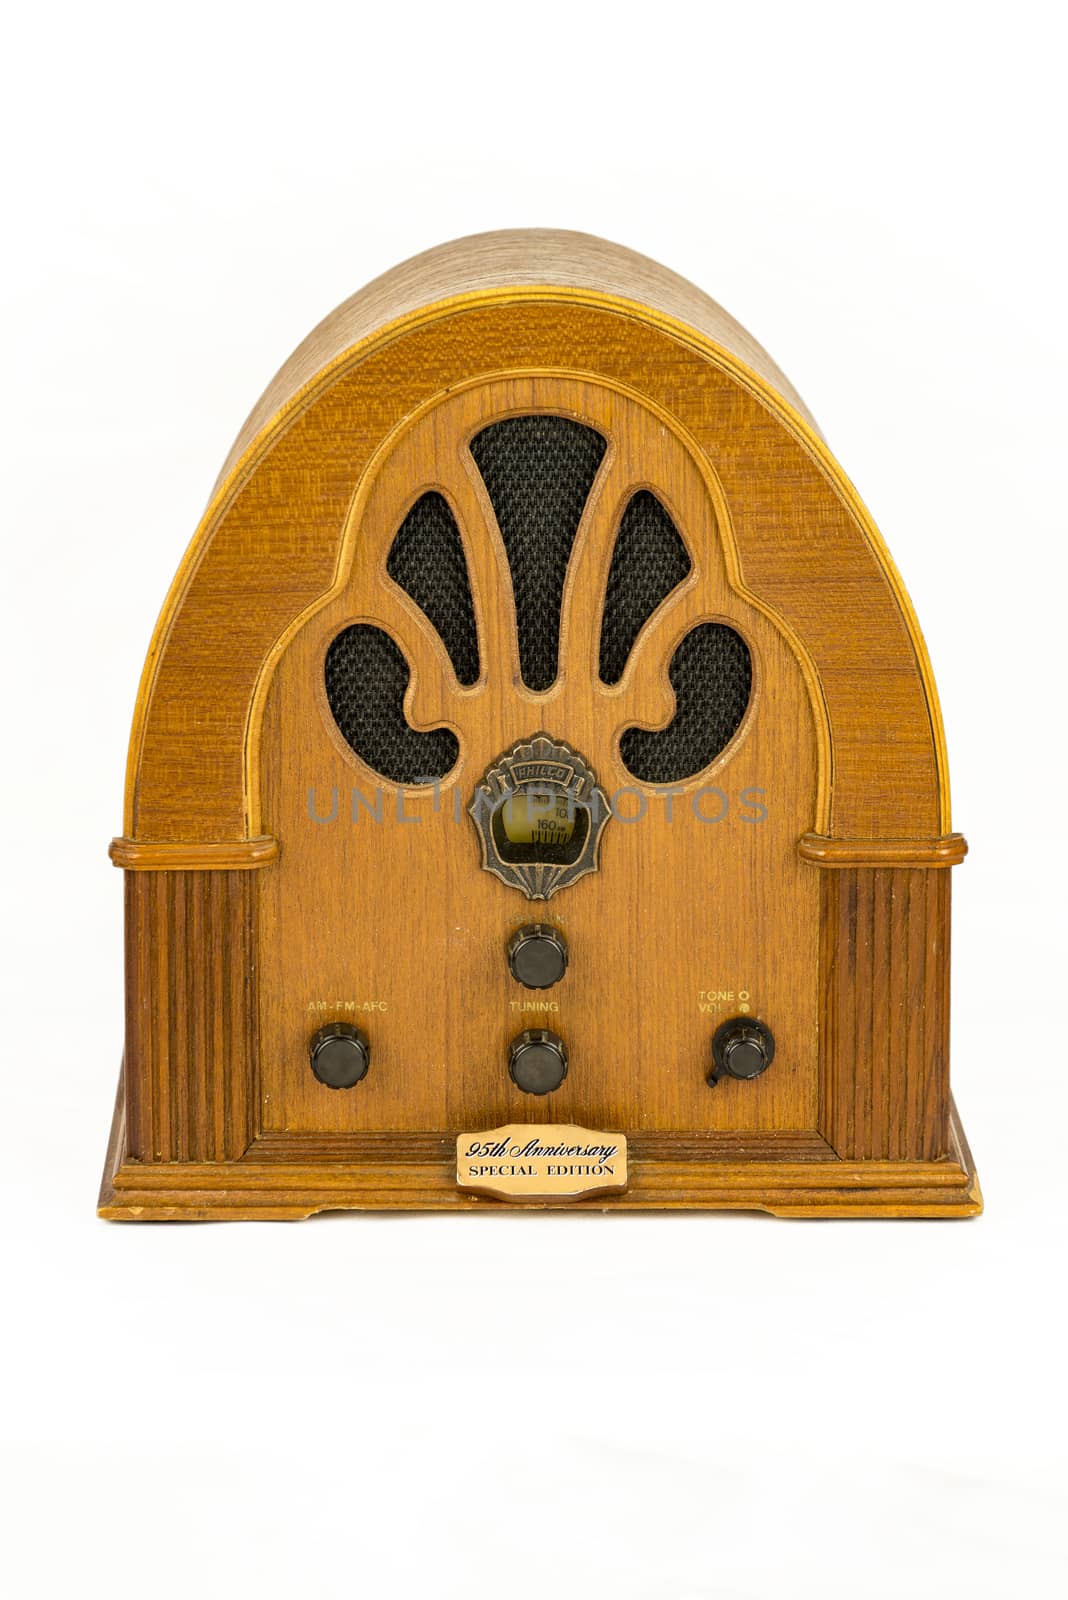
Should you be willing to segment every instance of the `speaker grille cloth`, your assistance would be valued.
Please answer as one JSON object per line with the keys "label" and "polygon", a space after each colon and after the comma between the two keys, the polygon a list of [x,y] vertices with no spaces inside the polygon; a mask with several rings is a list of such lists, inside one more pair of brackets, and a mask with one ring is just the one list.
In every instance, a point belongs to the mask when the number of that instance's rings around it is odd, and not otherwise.
{"label": "speaker grille cloth", "polygon": [[[494,422],[476,435],[470,447],[493,506],[512,574],[522,679],[530,689],[547,690],[556,678],[563,586],[577,529],[607,445],[594,429],[561,416],[525,415]],[[325,663],[327,699],[340,731],[356,754],[387,781],[404,784],[431,783],[449,773],[459,757],[458,739],[446,728],[417,733],[405,720],[403,703],[411,672],[399,647],[382,629],[363,623],[347,627],[332,641]],[[722,751],[741,723],[751,694],[752,662],[744,639],[725,624],[707,623],[694,628],[677,647],[668,670],[677,705],[673,721],[662,731],[627,729],[620,740],[623,765],[640,782],[665,785],[700,772]],[[461,538],[451,510],[441,493],[427,492],[412,506],[395,538],[386,563],[389,576],[414,599],[440,635],[461,685],[478,679],[480,660],[471,591]],[[692,568],[685,546],[667,511],[653,493],[642,489],[630,499],[622,517],[608,577],[600,643],[600,675],[606,683],[618,683],[641,625]]]}
{"label": "speaker grille cloth", "polygon": [[404,718],[403,701],[410,677],[409,665],[393,639],[382,630],[369,624],[356,624],[343,630],[330,644],[325,663],[325,685],[330,708],[341,733],[357,755],[375,771],[396,784],[424,784],[444,776],[456,762],[460,750],[455,735],[446,728],[417,733]]}
{"label": "speaker grille cloth", "polygon": [[664,598],[691,572],[691,562],[681,538],[669,514],[654,494],[642,489],[629,500],[622,517],[609,571],[600,641],[600,675],[603,681],[612,685],[621,679],[630,651],[641,628]]}
{"label": "speaker grille cloth", "polygon": [[606,447],[605,439],[593,429],[562,416],[528,415],[508,418],[489,425],[473,438],[470,449],[486,486],[506,550],[513,582],[521,672],[524,683],[533,690],[547,690],[556,679],[562,593],[567,567],[578,525]]}
{"label": "speaker grille cloth", "polygon": [[427,492],[412,506],[395,538],[387,560],[387,574],[419,605],[442,639],[460,684],[472,685],[479,676],[479,650],[469,578],[460,533],[448,503],[439,492]]}
{"label": "speaker grille cloth", "polygon": [[659,732],[628,728],[621,737],[620,748],[625,767],[637,780],[656,785],[680,781],[704,769],[725,747],[742,721],[750,698],[752,675],[750,651],[741,636],[727,625],[705,622],[686,635],[677,647],[669,667],[669,678],[676,697],[676,713],[670,724]]}

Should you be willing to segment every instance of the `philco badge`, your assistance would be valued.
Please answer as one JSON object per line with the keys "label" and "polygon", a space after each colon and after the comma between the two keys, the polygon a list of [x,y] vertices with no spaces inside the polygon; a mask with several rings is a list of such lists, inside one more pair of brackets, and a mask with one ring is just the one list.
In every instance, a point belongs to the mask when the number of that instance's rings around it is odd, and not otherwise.
{"label": "philco badge", "polygon": [[611,812],[607,796],[597,783],[595,774],[576,751],[540,732],[497,758],[476,788],[469,810],[481,839],[483,868],[535,900],[547,899],[559,889],[597,869],[600,838]]}
{"label": "philco badge", "polygon": [[504,1200],[519,1201],[568,1202],[599,1194],[621,1193],[627,1186],[627,1139],[621,1134],[597,1132],[573,1125],[518,1124],[479,1133],[466,1133],[457,1138],[457,1181],[459,1188],[482,1192]]}

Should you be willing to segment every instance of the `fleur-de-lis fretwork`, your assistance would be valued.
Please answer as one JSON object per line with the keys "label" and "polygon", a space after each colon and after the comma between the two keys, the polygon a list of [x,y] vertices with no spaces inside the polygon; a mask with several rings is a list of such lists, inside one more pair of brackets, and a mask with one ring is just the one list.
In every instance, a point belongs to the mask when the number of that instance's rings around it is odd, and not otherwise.
{"label": "fleur-de-lis fretwork", "polygon": [[496,736],[502,748],[539,724],[587,745],[595,755],[606,716],[624,770],[642,784],[663,785],[686,780],[715,761],[743,721],[753,683],[750,651],[740,632],[715,616],[724,583],[711,508],[704,527],[677,526],[670,504],[696,504],[691,458],[665,430],[658,439],[634,403],[610,392],[596,426],[585,417],[536,403],[532,379],[531,407],[509,410],[495,417],[493,383],[453,398],[412,428],[379,471],[365,504],[354,559],[368,568],[367,615],[337,632],[325,657],[328,704],[347,743],[373,771],[397,785],[433,784],[454,770],[469,734],[476,766]]}

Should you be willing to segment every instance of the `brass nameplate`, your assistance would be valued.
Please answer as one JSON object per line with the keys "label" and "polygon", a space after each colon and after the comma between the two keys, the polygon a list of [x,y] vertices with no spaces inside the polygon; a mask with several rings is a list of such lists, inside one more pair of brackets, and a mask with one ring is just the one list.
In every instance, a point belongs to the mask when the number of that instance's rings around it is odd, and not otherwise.
{"label": "brass nameplate", "polygon": [[509,1125],[485,1132],[463,1134],[457,1138],[457,1181],[459,1188],[475,1190],[506,1200],[537,1200],[563,1203],[596,1194],[622,1192],[627,1186],[627,1139],[621,1134],[599,1132],[572,1125]]}

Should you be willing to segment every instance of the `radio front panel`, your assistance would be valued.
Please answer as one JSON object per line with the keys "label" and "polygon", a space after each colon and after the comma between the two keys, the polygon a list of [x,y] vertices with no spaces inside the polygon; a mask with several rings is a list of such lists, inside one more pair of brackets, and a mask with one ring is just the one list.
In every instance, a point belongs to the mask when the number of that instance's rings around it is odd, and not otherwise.
{"label": "radio front panel", "polygon": [[[259,744],[263,825],[287,845],[260,894],[260,1041],[265,1126],[280,1131],[458,1130],[516,1120],[578,1122],[656,1132],[816,1126],[818,879],[795,849],[815,810],[815,716],[800,663],[781,626],[730,582],[726,549],[731,534],[688,443],[633,399],[593,383],[536,377],[476,386],[428,408],[383,452],[349,518],[335,592],[296,625],[265,691]],[[541,731],[571,746],[594,772],[608,805],[594,868],[542,899],[484,869],[471,803],[484,773],[504,753]],[[604,446],[599,465],[536,447],[510,464],[512,504],[536,500],[547,470],[578,480],[557,495],[570,501],[573,540],[560,583],[531,570],[545,602],[522,608],[500,523],[510,512],[499,484],[497,508],[471,448],[490,418],[532,419],[592,430]],[[390,560],[414,504],[432,492],[448,506],[469,579],[479,675],[465,684],[428,614],[390,575]],[[664,523],[643,529],[625,561],[655,560],[655,538],[679,541],[678,580],[625,620],[633,639],[622,663],[601,667],[609,574],[636,499],[655,496]],[[726,716],[702,683],[669,724],[664,750],[630,756],[643,775],[658,758],[667,781],[656,784],[626,765],[629,734],[670,715],[670,665],[709,627],[736,635],[747,666]],[[368,711],[344,737],[325,690],[331,650],[354,627],[380,630],[412,668],[405,694],[376,693],[377,656],[354,665],[351,694]],[[730,1012],[772,1018],[784,1070],[707,1089],[709,1033]],[[306,1070],[309,1021],[356,1021],[374,1037],[375,1069],[355,1095],[335,1095]],[[508,1042],[523,1028],[544,1026],[567,1036],[569,1074],[544,1103],[532,1103],[508,1077]],[[566,939],[567,972],[552,988],[529,989],[512,975],[505,950],[514,930],[542,918]],[[434,736],[413,728],[447,727],[452,741],[435,771],[436,749],[393,750]],[[398,760],[431,768],[421,783],[396,781]],[[513,802],[546,809],[534,776]],[[789,927],[787,940],[767,938],[768,927]],[[794,963],[805,949],[804,982]]]}

